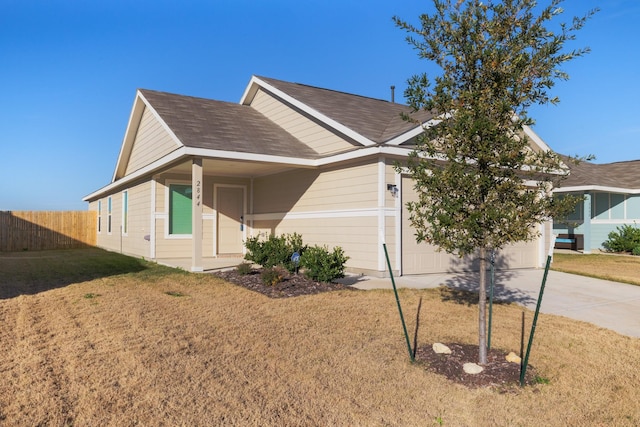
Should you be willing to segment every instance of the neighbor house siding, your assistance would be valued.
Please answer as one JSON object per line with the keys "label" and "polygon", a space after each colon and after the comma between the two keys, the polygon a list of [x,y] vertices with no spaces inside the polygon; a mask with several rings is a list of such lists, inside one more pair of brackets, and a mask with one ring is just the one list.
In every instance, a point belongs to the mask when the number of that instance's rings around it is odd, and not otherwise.
{"label": "neighbor house siding", "polygon": [[633,220],[640,221],[640,195],[631,195],[627,197],[627,203],[626,207],[627,213],[627,218]]}
{"label": "neighbor house siding", "polygon": [[354,146],[333,132],[277,99],[273,96],[260,89],[256,94],[251,104],[251,106],[317,152],[324,155],[346,150],[353,148]]}
{"label": "neighbor house siding", "polygon": [[172,137],[157,119],[149,108],[145,108],[141,120],[139,128],[133,143],[129,161],[126,168],[125,175],[129,174],[159,159],[178,148],[178,145]]}
{"label": "neighbor house siding", "polygon": [[[604,249],[603,244],[608,239],[608,235],[619,227],[625,224],[633,225],[640,220],[640,195],[626,195],[621,193],[593,192],[591,198],[591,209],[592,215],[590,221],[590,249]],[[583,203],[579,202],[574,211],[566,220],[556,220],[553,225],[553,233],[558,234],[585,234],[585,228],[583,214]],[[581,192],[575,195],[582,196]]]}

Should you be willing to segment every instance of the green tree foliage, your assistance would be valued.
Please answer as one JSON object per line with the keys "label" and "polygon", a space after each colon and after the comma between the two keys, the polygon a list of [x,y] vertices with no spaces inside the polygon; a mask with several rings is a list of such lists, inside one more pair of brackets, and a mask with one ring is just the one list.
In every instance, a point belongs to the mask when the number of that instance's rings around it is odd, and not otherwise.
{"label": "green tree foliage", "polygon": [[[480,260],[480,272],[486,272],[486,257],[489,252],[514,242],[536,238],[536,225],[555,215],[566,215],[576,202],[572,198],[554,199],[549,191],[566,169],[558,155],[548,150],[532,149],[526,129],[534,121],[527,115],[530,105],[556,103],[559,99],[551,97],[550,90],[557,80],[566,80],[569,76],[559,66],[588,52],[588,48],[564,52],[564,47],[595,11],[591,11],[584,18],[574,18],[571,25],[560,23],[554,31],[549,26],[560,13],[562,0],[552,0],[548,6],[539,9],[535,0],[434,0],[435,13],[420,15],[420,25],[415,26],[394,16],[395,25],[409,33],[407,40],[418,52],[419,57],[434,62],[443,71],[431,82],[426,74],[411,76],[405,96],[413,110],[428,110],[438,121],[425,129],[406,165],[397,166],[400,172],[409,171],[420,199],[407,205],[417,240],[434,244],[446,251],[460,256],[477,253]],[[481,274],[479,289],[479,363],[486,364],[486,274]]]}

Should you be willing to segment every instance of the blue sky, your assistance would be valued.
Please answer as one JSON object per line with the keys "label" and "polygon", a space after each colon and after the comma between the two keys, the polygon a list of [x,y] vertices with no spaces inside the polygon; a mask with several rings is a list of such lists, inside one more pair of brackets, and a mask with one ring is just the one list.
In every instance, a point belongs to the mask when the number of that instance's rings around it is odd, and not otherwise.
{"label": "blue sky", "polygon": [[[0,193],[0,210],[86,210],[82,197],[110,183],[137,87],[228,101],[238,102],[252,74],[329,88],[389,100],[391,84],[396,86],[396,101],[401,101],[408,77],[419,72],[437,73],[430,63],[418,59],[390,18],[395,15],[416,24],[419,14],[432,12],[431,0],[209,0],[155,1],[119,0],[0,0]],[[534,129],[554,150],[567,154],[595,154],[597,163],[640,159],[640,49],[640,0],[565,0],[562,22],[596,7],[601,9],[578,34],[577,46],[590,46],[593,52],[564,66],[571,80],[558,83],[552,92],[561,98],[560,106],[535,107],[530,113],[537,122]]]}

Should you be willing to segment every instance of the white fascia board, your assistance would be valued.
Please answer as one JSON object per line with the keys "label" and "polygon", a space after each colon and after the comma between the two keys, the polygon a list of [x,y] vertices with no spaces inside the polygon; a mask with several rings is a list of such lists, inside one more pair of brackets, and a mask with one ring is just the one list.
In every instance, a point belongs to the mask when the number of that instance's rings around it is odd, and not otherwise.
{"label": "white fascia board", "polygon": [[392,145],[399,145],[423,133],[425,129],[428,129],[436,125],[442,121],[438,119],[430,119],[430,120],[417,126],[409,131],[390,140],[385,144]]}
{"label": "white fascia board", "polygon": [[245,105],[249,105],[253,99],[257,91],[257,86],[259,86],[259,79],[253,74],[238,104]]}
{"label": "white fascia board", "polygon": [[525,125],[523,128],[524,133],[542,150],[546,152],[551,150],[551,149],[529,126]]}
{"label": "white fascia board", "polygon": [[300,158],[260,154],[243,152],[229,151],[187,147],[185,150],[186,155],[208,158],[212,158],[230,160],[237,160],[252,161],[264,163],[274,163],[283,164],[306,167],[315,167],[317,160],[311,159],[304,159]]}
{"label": "white fascia board", "polygon": [[387,155],[405,157],[411,152],[411,149],[403,147],[391,146],[377,146],[373,147],[368,147],[328,157],[323,158],[316,160],[314,166],[324,166],[332,164],[356,159],[374,155]]}
{"label": "white fascia board", "polygon": [[343,125],[305,104],[293,98],[284,92],[263,81],[255,76],[252,76],[249,86],[246,90],[241,100],[241,104],[245,104],[250,96],[252,98],[255,93],[256,89],[250,86],[259,85],[275,95],[283,99],[287,102],[299,109],[305,112],[343,134],[365,146],[371,146],[376,145],[376,143],[347,127]]}
{"label": "white fascia board", "polygon": [[317,159],[306,159],[291,157],[267,155],[259,154],[185,147],[183,146],[158,160],[84,197],[82,201],[88,201],[146,175],[154,172],[184,157],[194,156],[206,159],[210,158],[230,160],[248,161],[279,164],[307,168],[313,168],[365,157],[373,155],[380,155],[407,156],[411,150],[403,147],[382,146],[368,147],[328,157]]}
{"label": "white fascia board", "polygon": [[582,192],[592,191],[601,192],[619,193],[632,194],[640,194],[640,189],[636,188],[635,189],[629,188],[613,187],[593,185],[587,185],[585,186],[562,187],[553,189],[553,193],[559,193]]}
{"label": "white fascia board", "polygon": [[88,201],[96,198],[101,195],[109,192],[113,189],[122,186],[143,176],[151,173],[185,156],[185,148],[183,147],[179,149],[144,167],[98,190],[84,197],[82,201]]}
{"label": "white fascia board", "polygon": [[135,132],[133,132],[133,128],[138,126],[144,110],[144,106],[140,99],[141,92],[137,91],[132,107],[130,115],[125,132],[116,164],[116,166],[112,178],[112,182],[116,181],[118,173],[124,162],[125,152],[130,154],[133,142],[135,138]]}

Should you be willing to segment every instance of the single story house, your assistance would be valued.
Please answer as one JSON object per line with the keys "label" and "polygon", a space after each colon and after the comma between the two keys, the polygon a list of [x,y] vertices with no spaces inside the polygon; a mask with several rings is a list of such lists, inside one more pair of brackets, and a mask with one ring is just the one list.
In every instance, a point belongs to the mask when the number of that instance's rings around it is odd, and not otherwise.
{"label": "single story house", "polygon": [[[409,112],[407,105],[253,75],[238,104],[147,90],[137,91],[113,176],[109,184],[83,198],[98,215],[98,246],[153,260],[182,258],[190,260],[191,271],[203,271],[203,260],[219,257],[243,256],[245,238],[262,233],[300,233],[306,243],[342,247],[349,258],[347,271],[377,276],[388,275],[383,246],[386,242],[394,275],[431,273],[474,269],[472,260],[456,258],[426,244],[417,244],[405,207],[406,202],[416,198],[411,179],[395,170],[393,165],[406,159],[423,127],[433,124],[433,117],[424,111],[413,115],[423,124],[407,122],[401,118],[401,112]],[[505,248],[497,258],[500,268],[540,267],[544,262],[551,222],[540,227],[540,239]],[[526,130],[535,149],[550,149],[530,128]]]}
{"label": "single story house", "polygon": [[602,164],[596,164],[585,161],[576,163],[566,160],[565,164],[570,168],[570,174],[553,192],[556,196],[571,195],[577,195],[585,198],[577,205],[573,213],[564,219],[554,219],[553,229],[555,234],[582,241],[583,245],[574,249],[582,249],[585,253],[589,253],[594,249],[603,249],[602,245],[607,239],[609,233],[622,225],[634,225],[640,223],[640,160]]}

